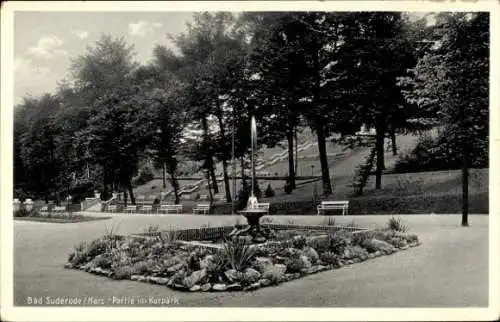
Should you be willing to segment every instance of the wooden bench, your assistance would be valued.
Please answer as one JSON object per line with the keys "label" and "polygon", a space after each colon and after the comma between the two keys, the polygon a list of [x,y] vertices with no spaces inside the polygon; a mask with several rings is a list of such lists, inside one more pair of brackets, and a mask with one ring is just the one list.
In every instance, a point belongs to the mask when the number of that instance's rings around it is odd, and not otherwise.
{"label": "wooden bench", "polygon": [[66,207],[64,206],[56,206],[53,208],[53,212],[57,213],[62,212],[60,213],[66,212]]}
{"label": "wooden bench", "polygon": [[268,215],[269,213],[270,203],[258,203],[257,206],[260,209],[266,210]]}
{"label": "wooden bench", "polygon": [[107,211],[109,212],[113,212],[111,213],[116,212],[117,212],[118,208],[117,209],[117,205],[109,205]]}
{"label": "wooden bench", "polygon": [[167,205],[162,205],[158,208],[158,212],[164,212],[168,214],[170,212],[174,212],[178,214],[180,214],[181,213],[183,209],[183,205],[181,204],[165,204]]}
{"label": "wooden bench", "polygon": [[208,203],[198,203],[193,209],[193,214],[196,214],[198,212],[202,212],[203,214],[207,214],[210,210],[210,204]]}
{"label": "wooden bench", "polygon": [[40,212],[48,212],[48,206],[43,206],[42,208],[41,206]]}
{"label": "wooden bench", "polygon": [[124,212],[130,212],[130,213],[138,211],[137,210],[137,206],[135,205],[128,205],[124,210]]}
{"label": "wooden bench", "polygon": [[321,211],[341,209],[342,211],[342,215],[345,215],[348,211],[349,201],[322,201],[320,205],[317,206],[317,211],[318,211],[317,215],[320,215]]}

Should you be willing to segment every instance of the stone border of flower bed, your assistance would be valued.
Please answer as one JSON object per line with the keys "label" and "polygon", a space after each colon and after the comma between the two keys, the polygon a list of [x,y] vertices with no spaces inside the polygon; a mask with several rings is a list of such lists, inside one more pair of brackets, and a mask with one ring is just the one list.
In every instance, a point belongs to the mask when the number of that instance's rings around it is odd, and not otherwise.
{"label": "stone border of flower bed", "polygon": [[[200,292],[249,291],[264,287],[276,285],[316,273],[339,268],[377,257],[392,254],[401,250],[420,245],[417,236],[391,230],[360,230],[351,231],[344,235],[337,236],[342,241],[350,240],[341,249],[341,253],[336,253],[330,248],[323,248],[320,254],[310,245],[293,247],[288,246],[280,248],[284,245],[246,245],[250,248],[272,247],[277,246],[281,250],[279,254],[274,253],[268,249],[263,250],[262,255],[254,255],[251,265],[239,270],[224,268],[216,271],[226,277],[215,282],[207,276],[209,270],[207,265],[213,264],[215,253],[205,253],[204,258],[198,257],[198,268],[185,270],[186,262],[177,262],[165,267],[161,276],[149,270],[147,275],[132,273],[125,278],[130,280],[166,286],[170,288],[183,291]],[[85,264],[75,265],[68,263],[64,267],[82,270],[93,274],[116,278],[113,271],[96,266],[93,259],[89,259]],[[141,239],[154,241],[154,238],[134,236],[115,236],[118,241],[133,240],[138,244]],[[190,263],[193,254],[189,249],[189,245],[180,245],[178,250],[172,249],[180,256],[187,251]],[[331,235],[315,236],[307,242],[314,242],[314,239],[331,238],[337,235]],[[312,226],[289,225],[283,225],[289,228],[301,229]],[[334,260],[323,257],[327,253],[331,253],[327,256],[334,256]],[[181,272],[180,279],[175,277]],[[149,251],[154,248],[151,243]],[[357,238],[361,238],[357,242],[353,242]],[[363,236],[357,233],[367,233]],[[284,243],[291,241],[284,239]],[[218,227],[212,231],[217,231]]]}

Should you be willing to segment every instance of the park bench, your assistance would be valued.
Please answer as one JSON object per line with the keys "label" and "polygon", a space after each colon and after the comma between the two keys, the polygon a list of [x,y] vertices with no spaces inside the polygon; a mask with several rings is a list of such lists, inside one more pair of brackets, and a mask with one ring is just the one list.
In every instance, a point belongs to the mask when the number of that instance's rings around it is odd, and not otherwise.
{"label": "park bench", "polygon": [[40,212],[48,212],[48,206],[43,206],[42,208],[41,206]]}
{"label": "park bench", "polygon": [[129,205],[123,210],[126,212],[131,212],[129,213],[136,212],[137,208],[137,206],[133,205]]}
{"label": "park bench", "polygon": [[56,206],[53,208],[53,212],[57,213],[60,212],[66,212],[66,207],[62,206]]}
{"label": "park bench", "polygon": [[117,205],[109,205],[108,208],[108,212],[112,212],[112,213],[117,211]]}
{"label": "park bench", "polygon": [[203,214],[207,214],[209,212],[210,208],[210,204],[208,203],[198,203],[193,209],[193,214],[196,214],[198,212],[202,212]]}
{"label": "park bench", "polygon": [[320,215],[321,211],[333,210],[337,210],[338,209],[342,210],[342,215],[345,215],[348,211],[349,201],[322,201],[320,205],[317,206],[318,215]]}
{"label": "park bench", "polygon": [[143,205],[140,210],[145,213],[151,213],[152,211],[152,205]]}
{"label": "park bench", "polygon": [[182,212],[183,208],[183,205],[181,204],[167,204],[165,205],[161,205],[158,210],[158,212],[164,212],[168,214],[170,212],[174,212],[178,214]]}
{"label": "park bench", "polygon": [[258,209],[262,209],[267,211],[267,214],[269,214],[270,203],[258,203],[257,205]]}

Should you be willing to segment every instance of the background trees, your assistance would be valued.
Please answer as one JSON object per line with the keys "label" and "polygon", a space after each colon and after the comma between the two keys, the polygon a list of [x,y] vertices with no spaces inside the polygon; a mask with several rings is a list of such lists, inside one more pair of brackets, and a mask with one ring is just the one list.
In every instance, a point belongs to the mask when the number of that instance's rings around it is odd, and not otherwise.
{"label": "background trees", "polygon": [[[463,170],[464,224],[467,224],[467,168],[475,164],[487,164],[488,130],[488,80],[489,24],[488,15],[483,13],[444,13],[436,16],[436,25],[428,24],[426,19],[410,20],[406,14],[390,12],[247,12],[237,15],[226,12],[212,13],[196,13],[186,32],[172,38],[177,50],[160,45],[154,48],[151,61],[141,64],[134,60],[133,48],[122,39],[105,35],[72,62],[70,80],[61,82],[55,93],[36,98],[27,98],[16,109],[14,138],[15,176],[16,187],[33,192],[56,196],[78,182],[99,180],[104,190],[103,199],[111,190],[121,190],[135,202],[131,182],[142,162],[151,158],[157,165],[164,166],[174,190],[175,200],[179,202],[179,185],[177,180],[183,160],[200,161],[209,183],[210,194],[219,192],[216,164],[221,163],[226,201],[232,200],[229,176],[233,132],[235,137],[234,154],[244,167],[250,144],[249,118],[254,114],[259,124],[259,144],[273,146],[284,140],[288,148],[288,192],[295,187],[296,132],[303,126],[309,126],[316,136],[324,196],[333,192],[326,146],[330,135],[348,136],[357,132],[363,123],[376,128],[375,144],[377,152],[376,188],[381,188],[384,165],[384,142],[388,136],[393,142],[393,153],[397,153],[395,133],[420,131],[438,125],[446,131],[441,145],[449,147],[451,158],[459,159]],[[194,129],[202,134],[190,142],[184,134]]]}

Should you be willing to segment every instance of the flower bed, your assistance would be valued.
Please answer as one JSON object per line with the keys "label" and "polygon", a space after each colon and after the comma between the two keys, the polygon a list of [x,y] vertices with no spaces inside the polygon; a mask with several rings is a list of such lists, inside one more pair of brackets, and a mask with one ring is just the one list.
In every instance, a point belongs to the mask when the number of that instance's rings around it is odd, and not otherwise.
{"label": "flower bed", "polygon": [[153,232],[148,236],[121,236],[110,234],[89,243],[80,243],[69,256],[66,268],[78,269],[116,279],[127,279],[157,284],[184,291],[247,291],[278,284],[307,275],[352,264],[419,245],[418,236],[387,228],[376,230],[364,230],[352,231],[345,229],[325,229],[321,234],[303,235],[303,231],[282,238],[262,245],[249,245],[241,242],[227,241],[218,248],[180,243],[172,232]]}

